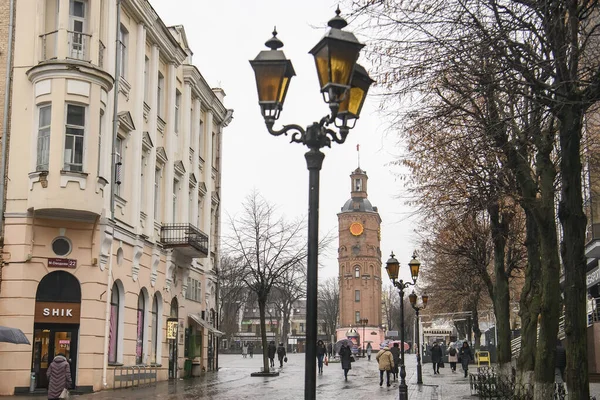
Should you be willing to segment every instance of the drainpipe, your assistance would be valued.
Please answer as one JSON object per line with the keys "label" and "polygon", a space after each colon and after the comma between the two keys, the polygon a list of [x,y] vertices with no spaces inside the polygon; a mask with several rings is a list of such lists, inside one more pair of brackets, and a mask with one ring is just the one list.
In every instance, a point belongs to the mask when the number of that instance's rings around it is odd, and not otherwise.
{"label": "drainpipe", "polygon": [[115,151],[117,138],[118,122],[118,103],[119,91],[121,54],[120,49],[121,44],[119,39],[120,33],[121,7],[122,0],[116,0],[117,9],[116,14],[116,33],[115,48],[116,52],[115,63],[115,69],[113,91],[114,89],[113,112],[112,147],[111,150],[111,174],[110,209],[112,228],[112,236],[109,255],[109,261],[107,281],[105,317],[104,344],[103,364],[102,375],[102,383],[104,388],[108,387],[107,378],[108,355],[110,326],[110,318],[112,291],[112,272],[115,217],[114,218],[115,206],[116,172],[116,166]]}
{"label": "drainpipe", "polygon": [[10,101],[12,74],[13,40],[14,16],[15,0],[10,0],[10,5],[8,41],[8,51],[7,51],[5,92],[3,116],[2,139],[0,161],[0,234],[3,238],[4,226],[5,194],[6,166],[6,158],[8,130],[9,109]]}

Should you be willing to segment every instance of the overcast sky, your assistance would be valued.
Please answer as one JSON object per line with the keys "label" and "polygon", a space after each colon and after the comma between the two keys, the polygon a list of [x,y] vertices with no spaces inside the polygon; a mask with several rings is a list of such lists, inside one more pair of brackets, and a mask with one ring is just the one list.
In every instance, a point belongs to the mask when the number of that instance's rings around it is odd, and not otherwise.
{"label": "overcast sky", "polygon": [[[274,128],[293,123],[306,126],[326,115],[329,111],[321,96],[313,58],[308,52],[324,35],[327,21],[334,16],[338,2],[330,0],[307,0],[299,1],[277,0],[149,0],[167,26],[183,24],[193,53],[193,62],[211,86],[223,88],[226,94],[225,107],[234,109],[234,119],[224,132],[222,183],[223,232],[227,231],[227,214],[239,213],[242,201],[254,188],[289,217],[308,216],[308,172],[303,154],[308,150],[305,146],[290,142],[287,137],[272,137],[266,129],[258,105],[254,75],[248,60],[255,58],[276,25],[287,58],[292,60],[297,75],[292,80],[283,110]],[[401,264],[405,278],[409,276],[407,265],[417,242],[414,219],[402,196],[404,188],[397,176],[401,171],[389,165],[403,150],[397,145],[394,133],[386,129],[387,124],[377,112],[379,98],[372,96],[364,107],[361,117],[343,145],[334,144],[323,150],[326,155],[321,173],[320,202],[320,232],[334,232],[336,239],[329,255],[319,259],[324,266],[319,277],[337,276],[337,214],[350,195],[350,174],[357,166],[356,144],[360,144],[360,166],[369,175],[368,196],[373,205],[378,207],[382,220],[382,251],[384,264],[393,249]],[[360,34],[350,24],[345,30],[351,30],[363,41]],[[349,11],[342,9],[342,16]]]}

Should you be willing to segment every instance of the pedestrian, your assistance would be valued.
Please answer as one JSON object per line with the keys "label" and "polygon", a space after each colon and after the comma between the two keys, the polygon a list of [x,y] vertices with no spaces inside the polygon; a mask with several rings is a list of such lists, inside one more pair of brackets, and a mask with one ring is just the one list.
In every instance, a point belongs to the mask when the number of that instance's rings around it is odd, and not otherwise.
{"label": "pedestrian", "polygon": [[448,361],[450,364],[451,371],[456,374],[456,365],[458,361],[458,352],[454,346],[454,344],[451,344],[448,351]]}
{"label": "pedestrian", "polygon": [[322,340],[317,341],[317,351],[318,371],[319,373],[323,373],[323,361],[326,354],[327,350]]}
{"label": "pedestrian", "polygon": [[284,358],[288,358],[286,356],[286,350],[283,344],[284,343],[279,343],[279,347],[278,345],[277,350],[278,359],[280,363],[280,368],[283,368]]}
{"label": "pedestrian", "polygon": [[384,370],[386,373],[386,379],[387,387],[391,386],[390,379],[390,374],[394,366],[393,354],[391,352],[388,346],[386,346],[377,353],[376,359],[379,363],[380,381],[380,386],[384,385],[383,384],[383,380]]}
{"label": "pedestrian", "polygon": [[242,354],[243,358],[247,358],[247,354],[248,350],[247,344],[244,342],[242,345]]}
{"label": "pedestrian", "polygon": [[268,357],[270,360],[270,366],[273,367],[275,366],[275,362],[274,361],[277,350],[277,348],[274,341],[271,341],[268,346]]}
{"label": "pedestrian", "polygon": [[252,342],[251,341],[248,345],[248,351],[251,359],[252,357],[253,359],[254,347],[254,343]]}
{"label": "pedestrian", "polygon": [[340,359],[342,368],[344,372],[344,377],[347,382],[347,378],[348,372],[351,368],[352,357],[352,353],[350,348],[347,343],[348,342],[343,342],[341,347],[339,351]]}
{"label": "pedestrian", "polygon": [[331,342],[329,344],[328,342],[327,349],[328,357],[331,359],[333,355],[333,346]]}
{"label": "pedestrian", "polygon": [[469,363],[473,358],[472,352],[467,341],[464,341],[462,346],[459,352],[459,356],[464,372],[464,377],[466,378],[468,374],[468,367]]}
{"label": "pedestrian", "polygon": [[372,348],[371,343],[368,343],[367,346],[367,360],[370,361],[371,361],[371,354],[373,351],[373,346]]}
{"label": "pedestrian", "polygon": [[437,342],[435,342],[432,349],[431,350],[431,356],[433,367],[434,374],[439,374],[439,369],[442,362],[443,353],[441,348]]}
{"label": "pedestrian", "polygon": [[[46,373],[49,383],[48,388],[48,399],[61,399],[68,398],[68,390],[72,385],[72,381],[70,367],[69,363],[63,354],[58,354],[53,360],[47,370]],[[67,394],[63,394],[64,391]]]}
{"label": "pedestrian", "polygon": [[393,356],[394,363],[394,367],[392,371],[394,378],[394,380],[397,380],[398,376],[398,367],[400,363],[400,354],[399,343],[395,342],[390,350]]}
{"label": "pedestrian", "polygon": [[[561,342],[558,338],[555,353],[555,379],[556,383],[564,383],[564,373],[566,365],[566,351]],[[559,379],[557,379],[560,378],[560,382]]]}

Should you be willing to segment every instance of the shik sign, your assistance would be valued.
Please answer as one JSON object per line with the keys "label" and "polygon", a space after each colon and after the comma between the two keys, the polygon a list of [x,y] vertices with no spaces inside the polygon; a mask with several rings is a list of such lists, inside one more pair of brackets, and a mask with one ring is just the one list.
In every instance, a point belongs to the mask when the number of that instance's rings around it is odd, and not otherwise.
{"label": "shik sign", "polygon": [[35,322],[40,323],[56,323],[79,324],[80,320],[80,303],[48,302],[36,302],[35,311]]}

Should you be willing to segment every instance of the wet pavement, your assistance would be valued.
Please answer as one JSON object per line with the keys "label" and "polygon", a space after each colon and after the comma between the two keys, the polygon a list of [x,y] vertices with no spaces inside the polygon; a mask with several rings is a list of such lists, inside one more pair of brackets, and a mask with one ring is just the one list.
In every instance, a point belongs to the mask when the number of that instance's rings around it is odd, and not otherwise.
{"label": "wet pavement", "polygon": [[[258,357],[244,359],[239,355],[220,355],[220,370],[198,378],[159,383],[148,386],[135,388],[111,390],[71,397],[77,400],[112,400],[127,399],[132,400],[145,399],[177,400],[192,399],[223,400],[260,399],[295,400],[304,398],[304,354],[290,354],[278,377],[251,377],[250,373],[259,371],[263,361]],[[317,399],[344,400],[398,399],[398,382],[392,382],[392,387],[379,386],[379,374],[376,361],[373,356],[371,361],[360,359],[353,363],[347,382],[343,380],[343,372],[339,363],[331,363],[324,368],[324,374],[317,376]],[[455,375],[451,372],[448,364],[442,369],[440,375],[433,375],[431,364],[423,365],[423,385],[416,385],[416,360],[414,355],[406,355],[407,377],[410,400],[451,400],[474,399],[471,395],[467,378],[458,371]],[[41,396],[15,396],[0,398],[4,400],[40,400],[46,398]],[[592,392],[598,391],[599,387],[593,388]]]}

